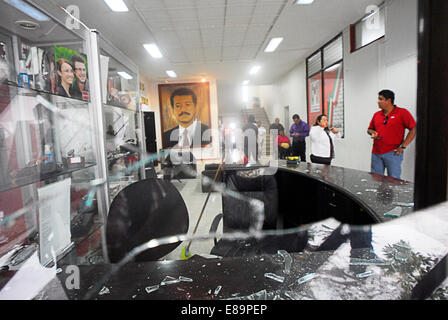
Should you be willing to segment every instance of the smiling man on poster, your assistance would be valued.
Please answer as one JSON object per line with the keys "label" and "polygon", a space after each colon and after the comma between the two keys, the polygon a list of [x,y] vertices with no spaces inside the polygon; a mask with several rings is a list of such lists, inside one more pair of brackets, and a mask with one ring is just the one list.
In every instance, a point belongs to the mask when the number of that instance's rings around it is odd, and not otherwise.
{"label": "smiling man on poster", "polygon": [[197,97],[193,90],[186,88],[178,88],[171,94],[170,99],[172,111],[178,123],[178,126],[163,133],[164,146],[169,148],[174,147],[181,147],[185,148],[194,147],[201,147],[209,145],[211,142],[211,135],[209,131],[209,127],[197,119],[198,109]]}

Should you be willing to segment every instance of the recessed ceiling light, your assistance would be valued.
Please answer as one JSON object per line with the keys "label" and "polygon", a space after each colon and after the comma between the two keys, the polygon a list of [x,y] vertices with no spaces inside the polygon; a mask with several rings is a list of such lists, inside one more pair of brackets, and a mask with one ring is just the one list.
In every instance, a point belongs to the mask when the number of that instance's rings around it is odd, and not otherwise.
{"label": "recessed ceiling light", "polygon": [[172,70],[167,70],[166,72],[168,76],[172,78],[176,78],[177,76],[177,74]]}
{"label": "recessed ceiling light", "polygon": [[27,30],[33,30],[39,28],[39,25],[36,23],[31,21],[23,20],[18,20],[20,21],[15,21],[15,25],[16,24],[23,28]]}
{"label": "recessed ceiling light", "polygon": [[5,2],[13,6],[30,17],[39,21],[50,21],[49,17],[44,14],[35,8],[24,1],[22,0],[2,0]]}
{"label": "recessed ceiling light", "polygon": [[257,73],[261,68],[261,67],[257,65],[258,66],[254,66],[250,69],[249,73],[253,75]]}
{"label": "recessed ceiling light", "polygon": [[296,4],[301,5],[309,5],[313,3],[315,1],[313,0],[297,0]]}
{"label": "recessed ceiling light", "polygon": [[202,78],[201,81],[202,82],[206,82],[206,78]]}
{"label": "recessed ceiling light", "polygon": [[123,71],[118,71],[120,72],[116,72],[122,77],[123,77],[123,78],[128,80],[133,79],[133,77],[127,73]]}
{"label": "recessed ceiling light", "polygon": [[282,41],[283,39],[282,37],[278,37],[276,38],[272,38],[267,46],[266,45],[265,52],[272,52],[276,50],[276,49]]}
{"label": "recessed ceiling light", "polygon": [[153,58],[162,58],[163,56],[159,49],[157,45],[153,43],[149,44],[145,44],[143,45],[144,47]]}
{"label": "recessed ceiling light", "polygon": [[248,85],[249,84],[249,80],[245,80],[244,82],[243,80],[243,85]]}
{"label": "recessed ceiling light", "polygon": [[104,1],[109,7],[112,11],[117,12],[125,12],[129,11],[128,7],[126,5],[123,0],[104,0]]}

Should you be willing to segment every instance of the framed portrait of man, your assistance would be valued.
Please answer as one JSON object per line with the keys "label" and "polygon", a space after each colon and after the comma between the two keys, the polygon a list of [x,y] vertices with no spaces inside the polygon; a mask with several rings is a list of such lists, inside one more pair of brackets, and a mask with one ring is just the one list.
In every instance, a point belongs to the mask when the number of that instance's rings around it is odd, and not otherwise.
{"label": "framed portrait of man", "polygon": [[162,144],[164,149],[169,148],[201,148],[210,146],[212,141],[211,136],[210,96],[210,87],[208,82],[203,82],[199,83],[186,83],[162,84],[158,85],[159,95],[162,135]]}

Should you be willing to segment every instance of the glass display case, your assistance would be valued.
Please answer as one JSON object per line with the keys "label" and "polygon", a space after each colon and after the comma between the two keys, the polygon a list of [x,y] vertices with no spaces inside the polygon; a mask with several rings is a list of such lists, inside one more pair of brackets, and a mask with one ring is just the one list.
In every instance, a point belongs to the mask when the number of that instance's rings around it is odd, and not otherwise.
{"label": "glass display case", "polygon": [[[92,99],[97,93],[88,81],[95,72],[91,50],[96,45],[91,30],[80,24],[77,29],[69,29],[64,23],[69,17],[66,12],[49,1],[41,1],[38,9],[31,4],[16,6],[16,2],[0,2],[0,205],[0,266],[13,269],[32,254],[37,254],[41,265],[49,265],[58,260],[73,248],[78,262],[82,262],[91,255],[102,254],[101,241],[89,241],[101,238],[101,228],[104,224],[107,201],[104,197],[105,177],[98,151],[100,142],[103,138],[102,131],[97,129],[101,119],[97,116],[99,107]],[[87,240],[92,244],[87,250],[78,250]]]}
{"label": "glass display case", "polygon": [[114,198],[125,186],[145,178],[143,167],[140,163],[144,152],[142,141],[142,119],[139,104],[138,69],[130,62],[125,60],[121,53],[100,36],[99,40],[100,50],[102,93],[105,139],[106,158],[108,177],[109,201],[112,202]]}

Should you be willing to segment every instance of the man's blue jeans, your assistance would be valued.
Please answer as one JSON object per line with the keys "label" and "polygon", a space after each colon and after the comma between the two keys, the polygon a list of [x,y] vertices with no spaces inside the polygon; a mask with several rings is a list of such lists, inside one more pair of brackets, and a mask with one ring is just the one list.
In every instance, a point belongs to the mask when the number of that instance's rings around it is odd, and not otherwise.
{"label": "man's blue jeans", "polygon": [[376,154],[372,153],[371,162],[371,172],[374,173],[384,175],[385,169],[387,169],[387,174],[392,177],[400,179],[401,173],[401,164],[403,160],[403,152],[399,155],[395,155],[395,151],[384,154]]}

